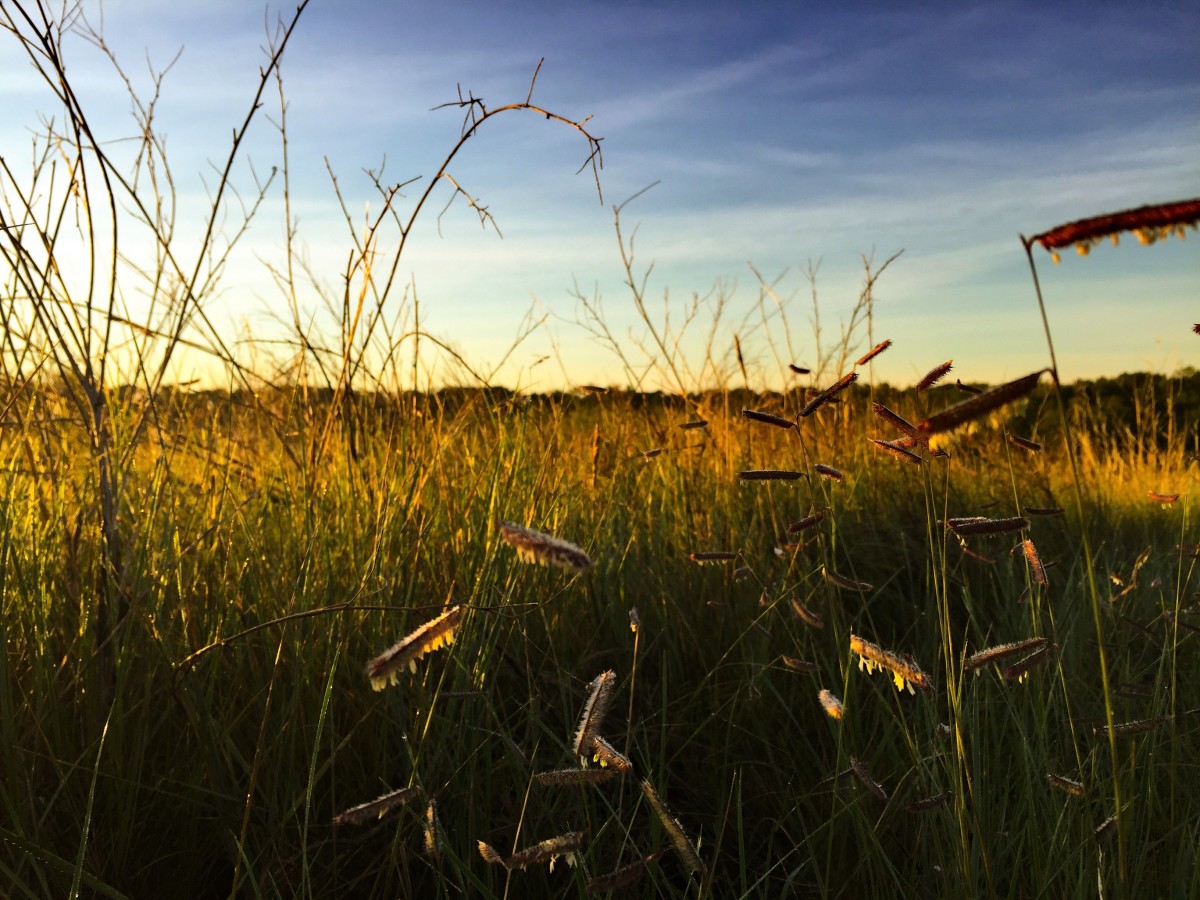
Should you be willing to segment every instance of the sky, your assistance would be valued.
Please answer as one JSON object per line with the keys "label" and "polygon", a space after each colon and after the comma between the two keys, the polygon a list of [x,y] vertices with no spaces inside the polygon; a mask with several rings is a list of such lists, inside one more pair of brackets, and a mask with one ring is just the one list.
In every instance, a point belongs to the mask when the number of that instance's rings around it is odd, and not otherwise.
{"label": "sky", "polygon": [[[586,384],[669,387],[652,335],[664,336],[693,380],[710,354],[732,378],[737,334],[751,387],[778,387],[787,361],[811,368],[830,356],[862,290],[865,260],[876,267],[900,253],[875,282],[871,323],[850,335],[852,358],[885,338],[894,345],[874,363],[876,380],[907,384],[948,358],[963,381],[1000,382],[1048,365],[1046,342],[1020,237],[1091,215],[1200,195],[1200,8],[1193,3],[690,3],[310,0],[283,57],[289,191],[298,254],[329,296],[340,299],[352,237],[334,190],[334,177],[356,231],[382,204],[368,170],[388,185],[415,179],[395,202],[404,217],[462,134],[463,112],[437,106],[469,93],[492,108],[525,100],[541,59],[531,101],[603,138],[599,196],[583,136],[566,125],[520,109],[491,118],[460,150],[447,172],[493,216],[502,238],[459,198],[442,214],[453,188],[440,182],[406,243],[386,315],[411,325],[412,291],[420,298],[420,327],[495,382],[531,391]],[[177,193],[179,247],[196,244],[215,174],[254,95],[269,30],[295,9],[238,0],[114,0],[102,6],[89,0],[81,6],[144,96],[153,70],[166,68],[156,109]],[[1054,263],[1036,253],[1062,378],[1068,381],[1134,371],[1172,372],[1200,364],[1200,234],[1143,248],[1132,238]],[[282,180],[274,182],[205,309],[244,360],[287,353],[292,312],[271,271],[286,262]],[[135,129],[124,85],[93,44],[68,36],[65,59],[96,129],[117,153]],[[55,105],[10,37],[0,33],[0,154],[28,159],[29,132]],[[270,85],[233,176],[244,197],[282,158],[278,91]],[[313,289],[301,283],[298,299],[305,325],[336,343],[334,317]],[[653,331],[637,313],[615,232],[614,207],[621,205],[621,233],[634,239],[633,269]],[[462,378],[426,342],[421,361],[427,378]],[[178,377],[209,377],[202,357],[182,357]],[[381,235],[379,260],[395,252],[397,232]],[[603,310],[605,340],[580,300]],[[814,337],[814,285],[822,337]],[[543,323],[514,347],[530,320]],[[765,300],[757,273],[773,288]]]}

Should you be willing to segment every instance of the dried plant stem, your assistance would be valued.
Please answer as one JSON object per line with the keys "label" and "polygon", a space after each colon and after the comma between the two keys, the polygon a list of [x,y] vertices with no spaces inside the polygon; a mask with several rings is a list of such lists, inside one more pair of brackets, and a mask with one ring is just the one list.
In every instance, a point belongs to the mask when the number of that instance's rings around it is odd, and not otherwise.
{"label": "dried plant stem", "polygon": [[[1074,442],[1068,430],[1064,443],[1072,477],[1072,485],[1076,500],[1075,508],[1085,571],[1087,578],[1094,625],[1112,771],[1113,804],[1118,835],[1118,868],[1120,883],[1125,884],[1128,879],[1128,835],[1121,812],[1122,804],[1120,765],[1117,748],[1111,678],[1104,638],[1100,594],[1096,578],[1094,560],[1089,538],[1082,489],[1082,476]],[[1049,321],[1032,251],[1033,241],[1021,236],[1030,269],[1051,363],[1053,390],[1061,422],[1069,423]]]}

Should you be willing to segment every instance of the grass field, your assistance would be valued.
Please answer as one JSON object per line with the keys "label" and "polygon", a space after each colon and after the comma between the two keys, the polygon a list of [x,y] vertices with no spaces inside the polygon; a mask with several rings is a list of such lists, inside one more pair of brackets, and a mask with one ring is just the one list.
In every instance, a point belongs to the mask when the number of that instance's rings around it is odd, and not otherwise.
{"label": "grass field", "polygon": [[[1200,888],[1194,858],[1199,831],[1195,524],[1196,416],[1167,428],[1168,404],[1128,440],[1054,427],[1044,386],[945,440],[948,455],[916,465],[868,442],[898,435],[869,409],[870,388],[859,384],[791,429],[743,417],[744,407],[795,418],[805,396],[726,393],[679,399],[613,393],[522,402],[477,391],[357,405],[354,457],[345,428],[315,460],[304,448],[320,402],[173,395],[125,490],[120,581],[99,571],[101,538],[87,514],[93,468],[80,463],[69,424],[5,431],[2,520],[1,871],[9,897],[63,896],[75,883],[90,895],[267,896],[577,896],[594,880],[660,852],[620,896],[1096,896],[1191,896]],[[597,730],[633,767],[601,783],[563,786],[535,781],[536,773],[581,767],[573,744],[591,681],[607,669],[615,673],[611,703]],[[467,607],[452,644],[427,653],[383,692],[371,691],[366,662],[453,603]],[[498,533],[504,519],[573,541],[593,560],[583,572],[525,564]],[[480,840],[503,856],[570,831],[585,834],[573,865],[506,867],[482,859]],[[890,672],[863,672],[850,635],[911,659],[929,680],[927,690],[897,692]],[[94,639],[98,583],[126,600],[107,674]],[[878,395],[910,422],[962,398],[954,386]],[[403,806],[359,824],[333,824],[343,810],[409,785],[419,789]],[[943,522],[963,516],[1027,519],[1017,531],[959,538]],[[698,861],[679,851],[641,786],[644,779],[670,807]],[[967,672],[969,653],[1034,637],[1049,642]],[[1059,445],[1068,433],[1082,458],[1078,497]],[[744,481],[737,473],[774,467],[803,473],[794,481]],[[1103,642],[1116,735],[1110,745],[1097,639]],[[1039,648],[1048,649],[1018,681],[1004,670]],[[817,698],[823,688],[841,699],[843,714],[831,719]],[[1035,544],[1047,585],[1019,549],[1026,538]],[[1004,440],[1014,423],[1041,453]],[[701,565],[689,555],[724,551],[737,557]],[[1149,500],[1149,490],[1183,494],[1172,505]],[[788,527],[817,512],[825,517],[804,531]],[[820,476],[817,463],[837,467],[841,481]],[[49,416],[45,394],[24,407]],[[1087,422],[1086,395],[1073,417]]]}
{"label": "grass field", "polygon": [[[535,396],[493,388],[451,345],[422,329],[417,305],[398,285],[407,238],[436,186],[490,218],[448,173],[456,152],[496,114],[535,114],[578,134],[599,184],[600,142],[578,121],[525,101],[497,107],[460,93],[463,136],[414,199],[373,177],[381,198],[363,232],[337,194],[350,231],[341,294],[302,302],[303,262],[289,201],[284,89],[277,63],[306,3],[269,35],[259,84],[201,211],[180,209],[150,98],[130,97],[139,137],[122,142],[96,136],[62,59],[62,39],[87,23],[33,0],[0,6],[0,25],[44,83],[54,115],[34,130],[31,172],[0,171],[0,897],[214,897],[876,897],[1200,897],[1200,574],[1194,504],[1200,468],[1200,377],[1194,371],[1059,388],[1051,368],[983,392],[936,368],[918,391],[877,383],[861,350],[885,324],[873,312],[873,265],[836,345],[813,335],[814,373],[798,376],[779,355],[802,340],[762,283],[757,348],[718,321],[726,298],[657,323],[615,210],[619,248],[642,333],[616,340],[595,301],[580,297],[583,327],[611,352],[628,385],[665,387],[663,393],[605,390]],[[206,316],[236,243],[268,199],[282,208],[284,338],[243,353]],[[1036,239],[1051,252],[1132,231],[1148,242],[1197,224],[1200,200],[1065,225]],[[266,179],[239,168],[241,141],[271,94],[282,159]],[[204,355],[232,390],[208,392],[175,382],[180,348]],[[775,355],[782,391],[753,393],[745,364]],[[426,367],[434,354],[466,388],[436,390]],[[710,327],[696,357],[688,330]]]}

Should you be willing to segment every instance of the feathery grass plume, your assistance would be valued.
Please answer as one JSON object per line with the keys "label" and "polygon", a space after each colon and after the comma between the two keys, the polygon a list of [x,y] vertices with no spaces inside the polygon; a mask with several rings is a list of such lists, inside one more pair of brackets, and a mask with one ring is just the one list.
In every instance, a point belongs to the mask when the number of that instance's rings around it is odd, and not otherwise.
{"label": "feathery grass plume", "polygon": [[367,664],[367,675],[374,690],[380,691],[390,684],[395,685],[402,670],[406,667],[413,673],[416,669],[416,661],[425,655],[453,642],[455,630],[459,627],[466,612],[466,606],[456,605],[419,627],[383,653]]}
{"label": "feathery grass plume", "polygon": [[1043,517],[1062,515],[1065,511],[1064,507],[1026,507],[1024,511],[1028,515]]}
{"label": "feathery grass plume", "polygon": [[889,339],[878,344],[855,362],[856,367],[864,365],[878,355],[888,349],[893,342]]}
{"label": "feathery grass plume", "polygon": [[880,784],[875,780],[862,762],[852,755],[850,758],[850,769],[857,779],[875,796],[881,801],[886,802],[888,796]]}
{"label": "feathery grass plume", "polygon": [[874,414],[888,424],[900,431],[906,436],[912,438],[917,438],[917,428],[901,416],[879,402],[871,402],[872,410]]}
{"label": "feathery grass plume", "polygon": [[1007,434],[1007,439],[1010,444],[1033,453],[1040,453],[1043,449],[1041,444],[1031,440],[1011,434]]}
{"label": "feathery grass plume", "polygon": [[924,692],[931,692],[932,685],[928,677],[911,658],[902,657],[852,633],[850,637],[850,650],[859,656],[859,668],[870,673],[876,669],[887,670],[891,673],[896,687],[899,692],[906,687],[913,696],[918,688]]}
{"label": "feathery grass plume", "polygon": [[963,664],[963,671],[978,671],[989,664],[1007,659],[1046,646],[1048,640],[1043,637],[1035,637],[1020,641],[1001,644],[978,651],[966,658]]}
{"label": "feathery grass plume", "polygon": [[795,428],[796,423],[789,419],[776,415],[755,410],[743,408],[741,412],[742,417],[749,420],[771,425],[783,429],[790,429]]}
{"label": "feathery grass plume", "polygon": [[918,430],[927,441],[929,436],[949,431],[965,423],[990,413],[996,409],[1020,398],[1033,391],[1045,369],[1039,371],[999,386],[991,390],[970,398],[932,415],[918,424]]}
{"label": "feathery grass plume", "polygon": [[1159,503],[1165,507],[1175,503],[1180,498],[1181,494],[1177,493],[1172,494],[1162,493],[1151,490],[1148,492],[1148,496],[1151,501]]}
{"label": "feathery grass plume", "polygon": [[676,426],[682,430],[691,430],[705,427],[709,424],[707,420],[699,419],[701,420],[694,420],[682,423]]}
{"label": "feathery grass plume", "polygon": [[1058,650],[1057,644],[1050,643],[1043,646],[1017,662],[1007,667],[1004,671],[1005,678],[1009,680],[1016,680],[1020,683],[1026,679],[1032,669],[1046,661],[1050,655]]}
{"label": "feathery grass plume", "polygon": [[894,456],[908,462],[918,465],[923,464],[924,460],[921,456],[892,442],[884,441],[876,439],[868,439],[876,446]]}
{"label": "feathery grass plume", "polygon": [[640,627],[640,616],[636,607],[631,607],[629,613],[630,630],[635,634],[637,633]]}
{"label": "feathery grass plume", "polygon": [[947,361],[935,367],[925,374],[916,384],[916,390],[919,392],[925,392],[943,378],[952,368],[952,359]]}
{"label": "feathery grass plume", "polygon": [[408,802],[420,792],[420,788],[416,786],[410,786],[383,795],[371,801],[347,809],[333,818],[333,825],[361,824],[371,819],[378,819],[391,810]]}
{"label": "feathery grass plume", "polygon": [[549,861],[549,868],[552,873],[556,862],[561,857],[571,866],[575,866],[576,854],[582,847],[585,837],[584,832],[569,832],[540,842],[504,858],[493,848],[482,841],[477,842],[482,859],[490,863],[503,865],[508,871]]}
{"label": "feathery grass plume", "polygon": [[978,395],[983,393],[982,389],[964,383],[960,380],[956,380],[956,388],[961,392],[974,395]]}
{"label": "feathery grass plume", "polygon": [[662,824],[681,863],[690,871],[704,875],[705,867],[693,844],[678,820],[665,804],[654,787],[648,779],[644,779],[641,783],[642,790],[650,805]]}
{"label": "feathery grass plume", "polygon": [[501,538],[514,547],[520,561],[554,567],[573,573],[581,572],[592,566],[592,561],[584,551],[575,545],[539,531],[501,520],[499,529]]}
{"label": "feathery grass plume", "polygon": [[612,670],[606,670],[596,677],[589,685],[590,691],[589,697],[585,704],[574,738],[574,752],[577,757],[585,757],[593,739],[598,735],[599,728],[611,702],[617,674]]}
{"label": "feathery grass plume", "polygon": [[816,464],[813,469],[820,475],[828,479],[839,482],[844,481],[844,474],[836,468],[825,464]]}
{"label": "feathery grass plume", "polygon": [[491,845],[483,841],[477,841],[478,850],[482,859],[489,864],[495,864],[504,865],[504,858]]}
{"label": "feathery grass plume", "polygon": [[1145,206],[1070,222],[1033,237],[1028,243],[1039,243],[1050,252],[1055,262],[1059,262],[1058,250],[1074,245],[1080,255],[1087,255],[1091,246],[1107,237],[1116,243],[1121,232],[1133,232],[1144,246],[1174,233],[1183,239],[1187,226],[1195,229],[1200,218],[1200,198]]}
{"label": "feathery grass plume", "polygon": [[440,863],[442,846],[444,845],[444,834],[436,808],[436,801],[431,799],[427,806],[425,821],[423,826],[424,834],[424,849],[427,856],[436,863]]}
{"label": "feathery grass plume", "polygon": [[793,373],[801,375],[807,375],[811,373],[810,369],[792,364],[789,363],[788,367]]}
{"label": "feathery grass plume", "polygon": [[796,522],[789,524],[786,530],[789,535],[802,532],[816,525],[825,518],[825,511],[818,511]]}
{"label": "feathery grass plume", "polygon": [[660,850],[613,872],[607,875],[598,877],[587,883],[585,889],[588,894],[599,894],[608,893],[633,884],[642,876],[649,865],[661,858],[666,850]]}
{"label": "feathery grass plume", "polygon": [[1022,549],[1035,581],[1040,585],[1044,587],[1048,587],[1048,582],[1045,570],[1038,553],[1033,543],[1030,539],[1025,539],[1022,544]]}
{"label": "feathery grass plume", "polygon": [[874,590],[874,586],[868,583],[855,581],[851,579],[829,570],[823,567],[822,570],[825,579],[839,589],[853,591],[863,593]]}
{"label": "feathery grass plume", "polygon": [[745,481],[794,481],[806,476],[803,472],[791,470],[761,469],[763,470],[744,470],[737,473],[739,479]]}
{"label": "feathery grass plume", "polygon": [[604,783],[616,777],[620,770],[615,767],[604,767],[600,768],[571,768],[538,772],[533,776],[535,781],[541,785],[558,787],[575,786]]}
{"label": "feathery grass plume", "polygon": [[834,399],[836,395],[851,385],[858,377],[858,373],[852,371],[825,390],[817,394],[800,412],[800,417],[807,417],[824,405]]}
{"label": "feathery grass plume", "polygon": [[592,760],[598,763],[601,769],[610,769],[623,773],[632,770],[632,763],[630,759],[620,752],[601,736],[597,735],[592,738],[591,747],[593,754]]}
{"label": "feathery grass plume", "polygon": [[844,713],[844,707],[839,698],[827,689],[822,689],[818,695],[819,702],[829,717],[836,720],[842,720]]}
{"label": "feathery grass plume", "polygon": [[1051,773],[1047,773],[1046,777],[1049,784],[1058,789],[1073,796],[1080,797],[1086,796],[1087,791],[1081,783],[1065,777]]}
{"label": "feathery grass plume", "polygon": [[[1155,718],[1139,720],[1133,720],[1121,723],[1114,723],[1113,732],[1116,736],[1131,736],[1146,733],[1155,730],[1171,721],[1172,716],[1161,716]],[[1108,735],[1108,725],[1101,725],[1093,728],[1093,734],[1098,735]]]}
{"label": "feathery grass plume", "polygon": [[718,563],[734,561],[738,558],[737,552],[723,551],[698,551],[689,554],[688,559],[701,564],[708,563]]}
{"label": "feathery grass plume", "polygon": [[945,522],[946,526],[958,537],[1014,532],[1029,528],[1029,519],[1022,517],[1013,517],[1001,519],[992,519],[981,517],[948,518]]}
{"label": "feathery grass plume", "polygon": [[803,604],[794,593],[790,598],[790,603],[793,610],[800,619],[813,628],[820,629],[824,627],[824,623],[821,617],[816,613]]}
{"label": "feathery grass plume", "polygon": [[951,796],[950,791],[946,791],[930,797],[912,801],[906,807],[907,811],[911,813],[917,813],[929,811],[937,808],[945,804]]}
{"label": "feathery grass plume", "polygon": [[788,668],[798,672],[809,673],[814,673],[820,671],[819,664],[784,655],[780,659]]}
{"label": "feathery grass plume", "polygon": [[1107,818],[1095,828],[1094,833],[1097,840],[1107,837],[1115,827],[1117,820],[1116,814]]}

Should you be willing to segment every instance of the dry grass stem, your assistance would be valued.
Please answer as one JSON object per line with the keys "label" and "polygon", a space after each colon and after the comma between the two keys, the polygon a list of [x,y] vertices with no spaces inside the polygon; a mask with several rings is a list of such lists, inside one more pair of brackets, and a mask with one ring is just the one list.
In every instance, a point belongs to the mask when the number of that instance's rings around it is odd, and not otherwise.
{"label": "dry grass stem", "polygon": [[1086,796],[1087,792],[1085,788],[1081,783],[1065,777],[1051,773],[1047,773],[1046,778],[1050,785],[1068,794],[1078,797],[1082,797]]}
{"label": "dry grass stem", "polygon": [[358,824],[374,819],[382,818],[387,812],[406,803],[420,793],[420,787],[412,786],[387,793],[373,800],[350,808],[334,817],[333,824],[337,825]]}
{"label": "dry grass stem", "polygon": [[851,771],[863,786],[883,803],[887,801],[888,795],[881,785],[876,781],[863,763],[854,756],[850,756],[850,767]]}
{"label": "dry grass stem", "polygon": [[680,861],[689,871],[702,874],[706,871],[704,865],[695,847],[678,820],[665,804],[649,780],[642,780],[641,785],[644,794],[663,826]]}
{"label": "dry grass stem", "polygon": [[751,409],[742,409],[741,414],[744,418],[783,429],[791,429],[796,427],[796,423],[789,419],[780,416]]}
{"label": "dry grass stem", "polygon": [[1040,517],[1046,517],[1062,515],[1065,511],[1064,507],[1025,507],[1024,512],[1028,515]]}
{"label": "dry grass stem", "polygon": [[1087,255],[1091,246],[1107,237],[1116,243],[1121,232],[1133,232],[1141,244],[1150,244],[1173,233],[1183,239],[1187,226],[1195,229],[1200,218],[1200,198],[1187,200],[1145,206],[1070,222],[1033,237],[1028,243],[1038,243],[1051,252],[1055,262],[1059,261],[1058,250],[1073,245],[1081,255]]}
{"label": "dry grass stem", "polygon": [[963,664],[964,671],[977,671],[992,663],[999,662],[1024,653],[1047,646],[1047,639],[1043,637],[1033,637],[1025,640],[997,645],[977,652],[968,657]]}
{"label": "dry grass stem", "polygon": [[600,726],[611,702],[616,679],[615,671],[607,670],[596,677],[590,684],[590,693],[585,705],[575,734],[573,747],[576,757],[585,757],[594,740],[598,735]]}
{"label": "dry grass stem", "polygon": [[466,612],[466,606],[457,605],[422,625],[379,656],[369,662],[367,666],[367,675],[374,690],[381,691],[389,684],[396,685],[400,671],[407,667],[413,673],[416,669],[416,661],[425,655],[453,642],[455,630],[459,627]]}
{"label": "dry grass stem", "polygon": [[850,372],[830,387],[814,396],[800,412],[800,417],[808,417],[822,406],[834,399],[836,395],[851,385],[858,377],[857,372]]}
{"label": "dry grass stem", "polygon": [[943,378],[952,368],[953,360],[949,360],[931,369],[916,383],[916,390],[919,392],[925,392]]}
{"label": "dry grass stem", "polygon": [[874,347],[862,357],[857,360],[856,366],[863,366],[875,357],[889,348],[892,344],[892,340],[885,340]]}
{"label": "dry grass stem", "polygon": [[925,437],[949,431],[965,423],[981,417],[1030,393],[1037,385],[1043,370],[1031,374],[999,386],[932,415],[918,424],[918,430]]}
{"label": "dry grass stem", "polygon": [[927,692],[932,691],[932,685],[928,677],[911,658],[894,653],[851,633],[850,638],[850,650],[859,656],[859,668],[870,673],[877,669],[890,671],[897,690],[908,689],[909,693],[915,695],[917,689]]}
{"label": "dry grass stem", "polygon": [[737,476],[742,481],[794,481],[806,476],[804,472],[790,470],[766,469],[738,471]]}
{"label": "dry grass stem", "polygon": [[524,562],[533,563],[557,568],[574,573],[582,572],[592,565],[590,557],[578,546],[545,533],[509,522],[501,521],[500,526],[500,536],[516,550],[519,559]]}
{"label": "dry grass stem", "polygon": [[842,703],[839,698],[827,689],[822,689],[818,695],[818,699],[821,705],[828,716],[835,720],[842,720],[844,713],[844,708]]}

